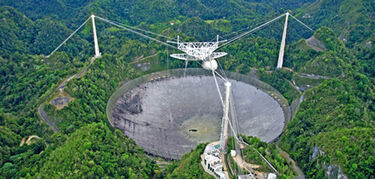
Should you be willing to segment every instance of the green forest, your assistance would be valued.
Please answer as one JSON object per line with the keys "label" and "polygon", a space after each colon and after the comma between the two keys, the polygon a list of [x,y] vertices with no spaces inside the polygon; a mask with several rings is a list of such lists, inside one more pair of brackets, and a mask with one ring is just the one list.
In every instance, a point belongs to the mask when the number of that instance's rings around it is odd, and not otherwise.
{"label": "green forest", "polygon": [[[175,50],[97,20],[96,25],[102,57],[98,58],[91,64],[90,60],[94,54],[91,20],[57,51],[48,58],[45,57],[92,14],[170,37],[174,40],[178,34],[184,41],[210,41],[220,34],[220,40],[229,39],[288,11],[315,30],[311,32],[290,17],[283,69],[275,70],[279,51],[284,19],[280,19],[268,26],[222,48],[228,55],[219,60],[220,67],[226,70],[253,76],[275,87],[288,101],[291,107],[300,102],[295,113],[278,139],[270,144],[251,136],[241,136],[249,145],[244,151],[246,161],[261,165],[263,171],[270,171],[269,167],[259,160],[258,151],[278,169],[280,178],[292,178],[297,175],[282,151],[287,152],[302,170],[306,178],[336,178],[339,172],[350,178],[375,178],[375,30],[375,2],[371,0],[303,0],[299,1],[285,0],[191,0],[187,1],[135,0],[126,1],[106,0],[83,0],[77,1],[67,0],[25,1],[2,0],[0,7],[0,178],[210,178],[200,164],[200,157],[206,144],[199,144],[196,149],[186,154],[178,161],[169,161],[166,167],[159,166],[154,158],[150,157],[132,140],[110,125],[107,120],[106,105],[111,95],[124,81],[136,78],[148,73],[173,68],[184,68],[184,63],[168,57]],[[64,80],[86,68],[85,74],[67,82],[64,91],[73,100],[62,109],[57,109],[50,101],[60,93],[57,88]],[[55,131],[40,118],[40,105],[59,130]],[[189,63],[189,67],[201,67],[196,63]],[[312,40],[320,45],[311,45]]]}

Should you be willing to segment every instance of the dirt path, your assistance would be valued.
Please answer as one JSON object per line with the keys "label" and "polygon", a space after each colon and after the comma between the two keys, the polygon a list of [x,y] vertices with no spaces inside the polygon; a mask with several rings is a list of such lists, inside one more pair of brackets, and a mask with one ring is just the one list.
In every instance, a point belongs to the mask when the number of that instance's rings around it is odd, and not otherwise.
{"label": "dirt path", "polygon": [[25,143],[28,145],[32,144],[31,143],[31,140],[35,138],[36,139],[42,139],[38,136],[34,135],[30,136],[29,136]]}
{"label": "dirt path", "polygon": [[251,167],[249,168],[256,169],[261,167],[258,165],[248,163],[242,159],[241,155],[238,154],[233,158],[234,160],[237,164],[238,165],[242,168],[246,168]]}
{"label": "dirt path", "polygon": [[[23,137],[19,146],[22,147],[25,143],[28,145],[32,144],[31,143],[31,140],[35,138],[36,139],[42,139],[40,137],[35,135],[30,135],[32,136],[29,136],[27,140],[26,139],[26,137]],[[26,140],[26,142],[24,141]]]}
{"label": "dirt path", "polygon": [[23,137],[21,141],[19,146],[22,147],[24,145],[26,137]]}

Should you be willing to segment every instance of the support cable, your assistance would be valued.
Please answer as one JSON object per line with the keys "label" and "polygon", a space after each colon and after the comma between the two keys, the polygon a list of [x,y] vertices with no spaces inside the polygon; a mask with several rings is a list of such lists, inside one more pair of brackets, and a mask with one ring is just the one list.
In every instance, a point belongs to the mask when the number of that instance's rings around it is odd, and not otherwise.
{"label": "support cable", "polygon": [[87,21],[91,19],[91,15],[86,21],[83,22],[85,23],[83,23],[72,33],[59,45],[47,56],[46,57],[48,58],[55,52],[63,45],[76,33],[87,23]]}
{"label": "support cable", "polygon": [[184,73],[184,79],[186,77],[186,73],[188,62],[188,60],[185,60],[185,64]]}
{"label": "support cable", "polygon": [[237,135],[237,134],[234,129],[231,121],[229,121],[229,125],[232,130],[233,133],[235,137],[236,141],[240,141]]}
{"label": "support cable", "polygon": [[[219,73],[215,70],[214,69],[214,73],[224,81],[227,82],[229,81],[225,78]],[[203,64],[198,61],[196,61],[198,64],[202,66],[202,65]]]}
{"label": "support cable", "polygon": [[227,82],[229,81],[225,78],[219,73],[215,70],[215,74],[220,77],[223,81]]}
{"label": "support cable", "polygon": [[[228,80],[226,79],[215,70],[211,70],[212,72],[212,74],[214,78],[215,83],[220,99],[221,103],[224,109],[224,103],[223,98],[221,93],[220,88],[217,81],[216,75],[218,75],[223,81],[227,82]],[[202,66],[202,65],[203,64],[198,61],[196,61],[198,64]],[[212,67],[212,62],[210,62],[211,64]]]}
{"label": "support cable", "polygon": [[[266,163],[272,170],[280,176],[280,174],[272,165],[256,148],[253,148],[257,153]],[[250,146],[248,143],[244,142],[242,143],[245,144],[245,145]]]}
{"label": "support cable", "polygon": [[169,63],[169,46],[167,46],[167,67],[168,73],[170,68]]}
{"label": "support cable", "polygon": [[[222,66],[219,62],[218,60],[217,62],[221,72],[225,78],[225,79],[229,79],[228,78]],[[227,57],[225,57],[226,59],[227,61]]]}
{"label": "support cable", "polygon": [[171,47],[178,50],[178,48],[169,44],[154,38],[146,35],[139,32],[123,26],[118,24],[115,22],[102,18],[98,16],[94,16],[101,20],[108,23],[123,29],[136,34],[143,37],[157,42],[163,45]]}
{"label": "support cable", "polygon": [[222,35],[220,36],[223,37],[227,37],[233,34],[236,34],[241,32],[250,28],[251,27],[245,27],[247,28],[240,29],[240,30],[229,33]]}
{"label": "support cable", "polygon": [[159,34],[146,30],[142,29],[132,26],[127,25],[122,23],[111,21],[119,25],[121,25],[128,28],[135,30],[137,30],[147,33],[152,34],[156,36],[162,37],[168,39],[174,39],[172,38],[167,36],[161,35],[163,34]]}
{"label": "support cable", "polygon": [[[216,75],[218,75],[223,81],[228,82],[228,80],[221,75],[215,70],[211,70],[212,72],[212,74],[214,78],[215,83],[220,99],[221,103],[224,109],[224,103],[222,95],[217,81]],[[198,64],[202,66],[202,65],[203,64],[198,61],[196,61]],[[212,67],[212,62],[210,62],[211,64]]]}
{"label": "support cable", "polygon": [[258,26],[254,28],[249,31],[242,33],[242,34],[235,37],[229,40],[225,43],[218,47],[218,49],[235,41],[255,31],[260,29],[269,24],[277,20],[286,15],[287,14],[283,14],[269,21]]}
{"label": "support cable", "polygon": [[315,31],[314,30],[301,21],[292,15],[290,14],[288,14],[292,17],[298,22],[304,26],[311,31]]}
{"label": "support cable", "polygon": [[254,148],[255,150],[261,157],[269,166],[270,168],[280,176],[280,174],[272,165],[259,151]]}
{"label": "support cable", "polygon": [[[231,113],[232,121],[234,127],[232,127],[232,130],[237,132],[238,134],[239,132],[238,120],[235,106],[234,102],[233,102],[234,100],[233,95],[233,91],[231,91],[230,97],[230,101],[232,101],[230,104]],[[236,137],[239,142],[239,140],[237,134],[236,133]]]}
{"label": "support cable", "polygon": [[222,95],[217,81],[215,73],[215,70],[212,70],[212,74],[214,78],[215,84],[219,95],[222,106],[224,107],[224,103]]}
{"label": "support cable", "polygon": [[[236,146],[239,146],[239,148],[236,148],[236,153],[237,151],[239,156],[240,155],[242,159],[242,162],[244,162],[244,153],[241,149],[242,140],[240,139],[238,133],[240,133],[239,128],[237,115],[235,106],[234,101],[233,92],[232,90],[230,98],[231,102],[230,105],[231,111],[232,123],[230,123],[230,126],[235,137],[237,144]],[[254,173],[251,173],[252,177],[254,177],[253,174]],[[255,172],[252,170],[251,168],[251,172]],[[236,133],[237,131],[237,135]],[[244,166],[244,163],[243,164]]]}

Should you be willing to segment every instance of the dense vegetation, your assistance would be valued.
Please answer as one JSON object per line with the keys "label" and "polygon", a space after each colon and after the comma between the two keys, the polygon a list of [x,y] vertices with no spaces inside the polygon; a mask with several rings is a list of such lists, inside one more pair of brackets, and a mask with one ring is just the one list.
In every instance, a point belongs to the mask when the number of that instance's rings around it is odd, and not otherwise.
{"label": "dense vegetation", "polygon": [[[335,55],[335,58],[341,61],[341,65],[333,64],[342,69],[339,77],[325,81],[317,87],[306,91],[304,101],[301,105],[299,111],[293,120],[289,123],[280,143],[282,147],[291,154],[292,158],[296,159],[307,173],[308,177],[324,177],[328,164],[341,166],[344,173],[353,178],[368,178],[374,175],[373,167],[375,164],[373,159],[375,142],[371,131],[374,131],[375,108],[374,103],[375,99],[374,86],[374,80],[359,72],[361,68],[354,56],[353,57],[341,41],[335,40],[333,32],[328,29],[321,29],[318,33],[317,37],[323,39],[328,51],[321,55],[330,54]],[[328,62],[333,58],[327,58]],[[329,75],[335,76],[335,73]]]}
{"label": "dense vegetation", "polygon": [[266,163],[260,156],[257,152],[257,151],[265,157],[277,171],[281,174],[279,178],[291,178],[296,175],[293,171],[293,168],[289,162],[284,158],[283,157],[280,152],[280,149],[277,148],[276,144],[268,144],[259,140],[258,138],[254,137],[249,137],[243,136],[244,141],[249,144],[243,151],[243,153],[245,157],[245,161],[249,163],[261,166],[259,169],[255,169],[261,171],[265,171],[273,173],[274,172]]}
{"label": "dense vegetation", "polygon": [[147,178],[153,175],[153,172],[155,165],[150,159],[144,156],[143,151],[140,147],[136,145],[134,141],[124,136],[119,130],[111,131],[108,126],[100,123],[91,124],[81,128],[68,137],[65,142],[58,147],[47,157],[43,160],[42,166],[36,176],[44,178],[54,177],[52,178],[71,177],[79,178],[86,177],[112,177],[117,178],[121,177],[130,178]]}
{"label": "dense vegetation", "polygon": [[166,170],[166,178],[185,178],[189,179],[198,178],[215,178],[205,172],[201,164],[201,155],[202,155],[206,145],[204,144],[199,144],[196,149],[186,154],[182,157],[180,161],[173,162]]}
{"label": "dense vegetation", "polygon": [[46,110],[48,115],[53,117],[52,119],[57,125],[59,129],[66,133],[70,133],[79,128],[89,123],[104,121],[106,121],[105,108],[106,110],[106,103],[118,84],[127,77],[131,77],[134,72],[131,68],[128,67],[124,60],[109,55],[105,55],[96,61],[86,73],[84,77],[79,79],[75,79],[70,82],[66,91],[75,99],[66,107],[61,110],[57,110],[52,104],[46,104]]}
{"label": "dense vegetation", "polygon": [[[304,99],[295,117],[288,125],[279,142],[280,147],[292,156],[310,179],[327,177],[328,166],[337,166],[351,178],[372,178],[375,174],[374,143],[375,95],[374,91],[375,75],[375,35],[374,30],[375,2],[370,0],[317,1],[311,0],[296,1],[265,0],[249,1],[241,0],[227,1],[223,0],[163,1],[158,0],[146,1],[81,0],[19,1],[5,0],[0,2],[0,112],[0,178],[65,176],[84,177],[88,176],[143,178],[151,176],[173,178],[180,176],[188,178],[207,177],[199,163],[199,156],[204,148],[203,144],[161,173],[154,174],[158,169],[153,161],[145,157],[141,149],[131,140],[108,127],[105,110],[107,100],[121,81],[160,69],[183,67],[183,62],[168,59],[168,55],[174,51],[98,21],[97,25],[101,51],[105,56],[96,60],[82,78],[70,80],[65,91],[75,99],[60,111],[48,103],[56,92],[56,87],[66,78],[78,72],[88,64],[93,50],[90,22],[59,50],[49,58],[44,58],[82,22],[92,13],[127,24],[134,25],[172,37],[179,35],[185,40],[212,40],[217,33],[226,39],[290,9],[299,18],[316,29],[314,36],[324,44],[325,50],[315,51],[302,39],[313,35],[291,20],[288,37],[285,64],[290,70],[274,70],[278,53],[280,34],[282,30],[282,20],[277,21],[271,28],[267,28],[221,49],[229,53],[220,63],[224,69],[247,74],[254,74],[280,91],[291,103],[301,93],[293,83],[315,86],[304,92]],[[287,163],[278,154],[275,144],[267,145],[254,138],[247,138],[251,144],[276,165],[286,176],[291,176]],[[63,133],[55,133],[37,117],[37,108],[42,103],[46,104],[45,110]],[[33,135],[42,137],[20,147],[21,140]],[[302,77],[301,73],[320,75],[327,77],[319,80]],[[249,161],[257,159],[252,150],[246,150]],[[136,68],[137,64],[150,64],[149,71]],[[134,59],[156,54],[152,58],[136,63]],[[191,67],[199,67],[192,62]]]}
{"label": "dense vegetation", "polygon": [[[0,150],[0,163],[2,166],[0,169],[0,178],[5,178],[18,177],[30,175],[34,174],[35,170],[31,171],[33,167],[34,168],[38,168],[42,164],[41,158],[42,158],[50,153],[49,151],[45,150],[47,144],[50,144],[48,149],[52,150],[58,145],[60,145],[61,140],[64,140],[64,137],[59,134],[53,134],[48,129],[47,125],[40,125],[38,120],[31,118],[20,117],[20,118],[4,113],[0,111],[0,127],[1,125],[0,138],[1,143]],[[44,139],[33,141],[30,145],[25,143],[25,144],[21,146],[21,139],[24,141],[28,135],[46,136]]]}
{"label": "dense vegetation", "polygon": [[[14,133],[9,129],[17,126],[7,123],[8,128],[1,126],[1,138],[2,144],[0,149],[1,159],[1,177],[9,178],[14,177],[40,177],[44,178],[55,177],[74,177],[78,178],[91,176],[110,177],[115,177],[124,176],[128,178],[146,178],[153,175],[156,164],[143,155],[142,149],[138,146],[130,139],[122,135],[120,131],[111,131],[108,126],[100,123],[96,123],[83,127],[70,135],[69,137],[56,133],[46,138],[38,140],[29,145],[25,143],[22,147],[18,146],[21,140],[21,135]],[[7,119],[2,118],[2,122],[8,122]]]}
{"label": "dense vegetation", "polygon": [[[370,81],[366,76],[359,74],[350,74],[352,79],[344,80],[334,79],[324,82],[316,88],[307,91],[305,95],[305,102],[301,103],[300,109],[295,118],[289,123],[280,143],[285,150],[290,152],[291,156],[299,162],[310,177],[315,176],[324,177],[324,163],[338,164],[343,167],[344,173],[351,177],[366,178],[374,174],[366,171],[372,170],[374,163],[372,156],[374,155],[374,145],[373,136],[370,131],[374,131],[374,120],[375,116],[374,109],[374,88]],[[312,159],[313,147],[319,147],[325,154],[319,158]],[[357,146],[352,149],[353,145]]]}

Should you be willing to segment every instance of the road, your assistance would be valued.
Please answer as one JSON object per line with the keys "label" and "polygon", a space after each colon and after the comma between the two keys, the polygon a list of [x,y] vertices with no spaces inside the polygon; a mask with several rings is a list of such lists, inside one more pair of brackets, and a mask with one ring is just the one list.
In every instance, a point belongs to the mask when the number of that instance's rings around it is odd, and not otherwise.
{"label": "road", "polygon": [[250,173],[251,178],[258,178],[255,176],[257,176],[256,172],[252,169],[256,169],[261,167],[258,165],[248,164],[250,163],[245,162],[242,158],[241,154],[239,153],[234,157],[232,157],[234,161],[240,168],[242,168],[246,169],[249,173],[250,171],[249,175]]}
{"label": "road", "polygon": [[[60,92],[62,92],[66,86],[66,83],[74,78],[79,78],[83,76],[83,75],[86,71],[92,64],[95,60],[97,58],[93,57],[92,57],[88,66],[87,66],[81,71],[78,74],[74,75],[71,76],[66,79],[57,87]],[[41,104],[38,109],[39,116],[40,116],[42,120],[46,122],[55,132],[59,132],[61,131],[57,128],[56,124],[49,119],[43,108],[44,106],[45,105]]]}
{"label": "road", "polygon": [[97,58],[93,57],[92,57],[88,66],[87,66],[81,71],[77,74],[74,76],[77,78],[81,78],[87,70],[92,64],[95,60]]}
{"label": "road", "polygon": [[276,147],[280,150],[280,154],[286,159],[290,162],[292,163],[294,169],[297,173],[298,175],[294,178],[297,179],[305,179],[305,176],[301,169],[297,166],[296,162],[291,158],[290,158],[289,154],[279,148],[277,144]]}
{"label": "road", "polygon": [[160,53],[155,53],[149,56],[143,57],[143,55],[138,58],[137,58],[128,64],[134,64],[140,62],[149,58],[151,58],[159,54]]}
{"label": "road", "polygon": [[296,85],[293,79],[291,82],[290,80],[286,79],[290,84],[291,85],[299,92],[301,92],[302,91],[299,86]]}
{"label": "road", "polygon": [[45,112],[43,108],[44,108],[44,104],[41,104],[38,109],[38,113],[40,114],[41,119],[47,123],[55,132],[60,132],[60,131],[55,124],[55,123],[50,120]]}
{"label": "road", "polygon": [[304,77],[312,79],[329,79],[332,77],[318,75],[312,74],[300,73],[296,72],[297,75],[301,77]]}

